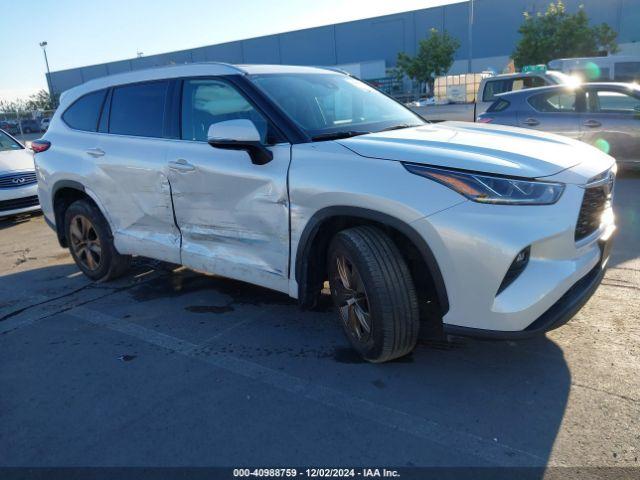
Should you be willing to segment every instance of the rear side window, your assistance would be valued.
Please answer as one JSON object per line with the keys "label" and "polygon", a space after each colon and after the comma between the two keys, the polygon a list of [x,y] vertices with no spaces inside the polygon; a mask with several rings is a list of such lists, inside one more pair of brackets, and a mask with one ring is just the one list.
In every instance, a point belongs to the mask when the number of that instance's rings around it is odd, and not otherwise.
{"label": "rear side window", "polygon": [[63,114],[62,118],[67,125],[72,128],[78,130],[89,131],[96,132],[100,114],[106,93],[106,90],[101,90],[86,95],[75,101]]}
{"label": "rear side window", "polygon": [[500,112],[505,110],[510,106],[510,102],[507,101],[503,99],[500,99],[495,102],[488,108],[487,112]]}
{"label": "rear side window", "polygon": [[163,137],[164,116],[168,85],[167,81],[156,82],[118,87],[113,90],[111,104],[109,128],[109,133],[127,135],[149,137]]}
{"label": "rear side window", "polygon": [[486,82],[483,94],[483,102],[491,102],[496,99],[496,95],[502,93],[506,92],[511,91],[513,82],[513,80],[509,79],[502,80],[494,80]]}
{"label": "rear side window", "polygon": [[640,98],[634,96],[623,92],[611,90],[591,90],[587,92],[587,103],[588,111],[593,112],[621,114],[636,114],[640,112]]}
{"label": "rear side window", "polygon": [[552,113],[576,112],[576,96],[575,92],[564,92],[558,93],[552,92],[535,95],[528,99],[529,102],[532,107],[539,112]]}
{"label": "rear side window", "polygon": [[516,91],[525,89],[538,87],[545,86],[547,83],[543,78],[535,76],[529,76],[531,77],[526,77],[515,79],[512,86],[512,91]]}

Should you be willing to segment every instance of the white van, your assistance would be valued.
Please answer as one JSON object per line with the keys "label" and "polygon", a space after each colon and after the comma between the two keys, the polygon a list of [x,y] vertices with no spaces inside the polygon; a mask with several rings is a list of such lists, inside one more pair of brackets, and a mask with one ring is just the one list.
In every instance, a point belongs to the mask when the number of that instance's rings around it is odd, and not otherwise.
{"label": "white van", "polygon": [[581,76],[584,81],[590,81],[640,82],[640,56],[613,55],[615,56],[597,57],[588,57],[557,59],[549,62],[549,67],[567,74]]}

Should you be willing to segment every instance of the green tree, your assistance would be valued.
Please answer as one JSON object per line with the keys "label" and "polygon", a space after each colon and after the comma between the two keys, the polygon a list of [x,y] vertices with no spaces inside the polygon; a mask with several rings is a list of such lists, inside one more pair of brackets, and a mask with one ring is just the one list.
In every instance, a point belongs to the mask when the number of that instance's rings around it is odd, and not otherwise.
{"label": "green tree", "polygon": [[429,86],[429,91],[433,93],[433,85],[436,77],[445,74],[450,68],[454,60],[454,54],[461,44],[457,39],[451,36],[445,31],[441,34],[435,29],[431,29],[429,37],[420,41],[416,56],[412,57],[403,52],[398,54],[397,63],[397,67],[410,78],[420,84],[420,90],[422,91],[425,84]]}
{"label": "green tree", "polygon": [[558,0],[549,4],[545,13],[538,12],[535,16],[524,12],[524,20],[519,29],[520,39],[512,56],[516,66],[521,69],[523,65],[544,64],[555,58],[580,57],[597,56],[602,50],[613,54],[619,50],[616,41],[617,33],[610,26],[605,23],[592,27],[582,5],[575,14],[568,14],[562,0]]}
{"label": "green tree", "polygon": [[27,111],[27,106],[25,101],[21,99],[17,99],[12,101],[4,100],[0,100],[0,112],[10,114],[23,113]]}
{"label": "green tree", "polygon": [[51,110],[55,108],[54,102],[47,91],[42,89],[36,93],[31,95],[26,102],[27,108],[31,110]]}

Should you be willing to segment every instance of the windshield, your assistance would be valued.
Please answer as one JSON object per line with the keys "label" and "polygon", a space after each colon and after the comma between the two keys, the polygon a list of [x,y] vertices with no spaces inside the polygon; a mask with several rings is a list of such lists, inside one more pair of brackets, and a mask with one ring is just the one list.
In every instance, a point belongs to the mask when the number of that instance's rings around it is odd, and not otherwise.
{"label": "windshield", "polygon": [[268,96],[295,122],[313,139],[330,139],[334,133],[336,137],[381,131],[388,129],[420,125],[426,123],[420,117],[390,98],[363,82],[348,76],[336,73],[318,74],[283,73],[277,74],[254,75],[249,78]]}
{"label": "windshield", "polygon": [[0,130],[0,151],[18,150],[23,148],[19,143],[6,134]]}

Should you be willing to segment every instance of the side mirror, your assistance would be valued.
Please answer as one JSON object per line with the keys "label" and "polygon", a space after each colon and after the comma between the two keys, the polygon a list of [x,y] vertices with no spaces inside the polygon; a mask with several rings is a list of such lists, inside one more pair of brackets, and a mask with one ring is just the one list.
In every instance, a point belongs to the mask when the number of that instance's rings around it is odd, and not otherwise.
{"label": "side mirror", "polygon": [[214,123],[209,127],[207,136],[208,142],[212,147],[217,148],[231,150],[243,150],[248,152],[253,164],[262,165],[268,163],[273,159],[273,155],[262,142],[258,131],[255,125],[251,120],[245,119],[235,119]]}

